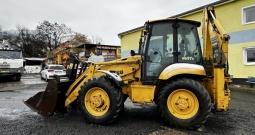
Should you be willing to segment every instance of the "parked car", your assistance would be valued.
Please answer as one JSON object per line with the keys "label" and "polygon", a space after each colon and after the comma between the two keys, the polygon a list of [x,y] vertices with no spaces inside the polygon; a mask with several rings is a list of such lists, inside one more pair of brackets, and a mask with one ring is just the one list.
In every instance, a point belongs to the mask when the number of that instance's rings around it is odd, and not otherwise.
{"label": "parked car", "polygon": [[46,65],[44,69],[40,72],[41,78],[41,79],[45,79],[47,81],[50,79],[54,79],[53,76],[56,75],[66,75],[66,70],[64,66],[63,65],[59,65],[51,64],[50,65]]}

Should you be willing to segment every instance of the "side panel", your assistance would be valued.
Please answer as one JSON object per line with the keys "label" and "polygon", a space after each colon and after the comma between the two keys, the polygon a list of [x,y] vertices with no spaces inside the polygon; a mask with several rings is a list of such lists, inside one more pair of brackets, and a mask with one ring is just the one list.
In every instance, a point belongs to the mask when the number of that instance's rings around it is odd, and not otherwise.
{"label": "side panel", "polygon": [[149,85],[131,85],[130,90],[128,93],[130,98],[133,101],[131,102],[142,103],[153,103],[154,96],[155,86]]}
{"label": "side panel", "polygon": [[26,64],[25,69],[25,73],[41,73],[39,72],[43,69],[41,69],[41,65],[39,65],[27,66]]}

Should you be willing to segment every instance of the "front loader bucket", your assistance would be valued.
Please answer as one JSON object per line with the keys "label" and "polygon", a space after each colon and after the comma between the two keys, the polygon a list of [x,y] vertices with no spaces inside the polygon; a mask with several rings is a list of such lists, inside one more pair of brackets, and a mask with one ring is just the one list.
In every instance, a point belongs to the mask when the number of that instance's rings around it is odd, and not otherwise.
{"label": "front loader bucket", "polygon": [[35,95],[27,100],[25,101],[23,101],[26,105],[34,111],[35,111],[39,114],[46,117],[52,116],[54,113],[57,102],[58,90],[58,84],[56,80],[50,80],[44,92],[40,92]]}

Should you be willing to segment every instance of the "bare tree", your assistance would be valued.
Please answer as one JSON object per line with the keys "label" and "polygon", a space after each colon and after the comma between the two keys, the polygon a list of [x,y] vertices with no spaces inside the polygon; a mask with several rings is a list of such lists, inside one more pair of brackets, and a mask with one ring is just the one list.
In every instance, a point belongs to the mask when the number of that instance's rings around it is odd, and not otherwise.
{"label": "bare tree", "polygon": [[0,24],[0,40],[3,40],[3,36],[2,27]]}
{"label": "bare tree", "polygon": [[48,21],[43,21],[37,28],[36,30],[38,33],[39,34],[47,39],[48,44],[48,48],[49,48],[51,52],[51,50],[57,48],[59,44],[66,40],[67,38],[71,36],[73,32],[72,32],[71,28],[67,27],[65,24],[51,23]]}
{"label": "bare tree", "polygon": [[8,35],[6,34],[8,34],[7,31],[3,30],[2,26],[0,24],[0,40],[6,39]]}
{"label": "bare tree", "polygon": [[17,26],[17,30],[16,32],[12,32],[8,31],[5,37],[7,37],[6,38],[12,46],[13,47],[17,47],[21,49],[23,53],[23,56],[28,57],[45,57],[45,53],[43,50],[44,46],[45,48],[45,43],[43,39],[39,36],[38,35],[35,31],[27,29],[26,27],[22,26]]}
{"label": "bare tree", "polygon": [[102,38],[96,35],[92,35],[91,42],[91,43],[96,44],[103,44],[103,42]]}

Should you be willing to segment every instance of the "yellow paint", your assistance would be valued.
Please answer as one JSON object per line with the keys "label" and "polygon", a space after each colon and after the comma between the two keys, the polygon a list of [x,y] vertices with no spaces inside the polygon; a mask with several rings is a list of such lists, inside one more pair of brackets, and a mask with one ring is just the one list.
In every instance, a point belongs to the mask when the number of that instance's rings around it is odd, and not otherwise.
{"label": "yellow paint", "polygon": [[85,107],[91,115],[96,116],[102,116],[107,112],[108,112],[110,105],[110,101],[109,96],[106,91],[105,91],[101,88],[97,87],[93,87],[87,92],[84,98]]}
{"label": "yellow paint", "polygon": [[184,89],[177,89],[170,94],[167,99],[167,106],[169,110],[170,113],[174,116],[180,119],[188,119],[194,117],[194,115],[196,115],[199,109],[199,103],[197,98],[191,91]]}
{"label": "yellow paint", "polygon": [[[101,72],[97,72],[97,71],[100,67],[100,70],[113,71],[122,71],[122,73],[120,75],[123,81],[127,83],[129,82],[127,81],[133,81],[135,80],[134,76],[138,78],[140,78],[140,71],[141,73],[139,66],[141,65],[137,63],[142,60],[140,56],[133,56],[125,59],[119,59],[107,62],[103,62],[94,64],[92,63],[88,69],[81,74],[69,88],[66,94],[67,97],[65,102],[65,106],[67,106],[75,100],[76,100],[80,90],[81,90],[82,85],[84,85],[90,78],[98,76],[104,76],[105,74]],[[137,72],[133,72],[136,71],[137,69]]]}
{"label": "yellow paint", "polygon": [[228,87],[230,85],[226,85],[227,87],[228,88],[223,87],[225,86],[224,83],[229,83],[232,81],[228,78],[225,78],[223,73],[224,71],[224,69],[216,68],[214,70],[214,78],[212,79],[207,78],[209,79],[205,81],[204,80],[205,86],[205,87],[208,91],[211,97],[212,101],[215,106],[215,109],[218,111],[227,111],[229,105],[230,97],[230,91]]}
{"label": "yellow paint", "polygon": [[75,100],[76,100],[79,94],[78,92],[80,91],[81,87],[84,83],[88,81],[88,79],[89,79],[96,75],[94,74],[96,69],[95,64],[92,63],[87,70],[82,73],[69,88],[66,93],[67,98],[66,98],[65,102],[65,106],[67,106]]}
{"label": "yellow paint", "polygon": [[129,96],[132,101],[132,102],[145,103],[152,103],[154,98],[154,96],[155,86],[149,85],[131,85],[129,89],[129,93],[128,91]]}

